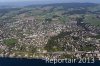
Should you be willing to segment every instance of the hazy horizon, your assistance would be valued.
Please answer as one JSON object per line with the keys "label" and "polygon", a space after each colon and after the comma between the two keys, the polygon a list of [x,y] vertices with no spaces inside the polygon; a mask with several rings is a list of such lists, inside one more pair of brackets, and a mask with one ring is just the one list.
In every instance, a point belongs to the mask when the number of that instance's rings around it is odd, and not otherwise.
{"label": "hazy horizon", "polygon": [[92,0],[54,0],[56,1],[52,0],[8,0],[10,1],[6,0],[0,0],[0,6],[4,6],[8,7],[11,6],[16,7],[17,6],[18,7],[23,6],[21,7],[25,6],[32,5],[44,4],[48,4],[61,3],[100,3],[100,0],[94,0],[96,1]]}
{"label": "hazy horizon", "polygon": [[11,2],[38,2],[36,3],[41,2],[45,2],[49,3],[47,2],[52,3],[67,3],[74,2],[87,3],[85,2],[92,3],[100,3],[100,0],[54,0],[56,1],[52,0],[8,0],[10,1],[6,0],[0,0],[0,3]]}

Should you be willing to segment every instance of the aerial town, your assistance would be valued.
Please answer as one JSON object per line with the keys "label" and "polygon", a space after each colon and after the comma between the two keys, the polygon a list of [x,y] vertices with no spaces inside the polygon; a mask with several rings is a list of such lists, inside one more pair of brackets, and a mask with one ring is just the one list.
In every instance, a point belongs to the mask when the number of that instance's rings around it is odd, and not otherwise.
{"label": "aerial town", "polygon": [[[94,58],[100,60],[100,8],[98,4],[91,4],[91,3],[86,6],[85,7],[84,3],[79,6],[81,7],[77,7],[77,3],[73,7],[73,4],[71,2],[70,4],[72,4],[72,6],[71,6],[68,4],[63,4],[63,3],[61,4],[57,4],[38,6],[34,7],[30,6],[22,8],[17,8],[5,9],[5,12],[2,12],[2,9],[0,9],[0,57],[20,58],[28,58],[33,59],[33,58],[37,59],[52,58],[83,58],[87,57]],[[92,9],[94,7],[94,12]],[[96,10],[95,8],[99,7]],[[64,7],[67,6],[69,7]]]}

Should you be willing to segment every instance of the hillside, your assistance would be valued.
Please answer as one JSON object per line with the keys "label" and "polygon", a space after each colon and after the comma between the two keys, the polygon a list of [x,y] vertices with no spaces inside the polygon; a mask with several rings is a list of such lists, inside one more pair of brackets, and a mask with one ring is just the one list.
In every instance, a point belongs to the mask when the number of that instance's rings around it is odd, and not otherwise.
{"label": "hillside", "polygon": [[[100,51],[100,15],[99,4],[89,3],[57,3],[53,4],[37,5],[33,5],[17,8],[8,8],[0,9],[0,52],[1,56],[6,57],[25,58],[46,58],[44,57],[51,58],[73,58],[78,58],[77,55],[77,53],[79,57],[88,57],[85,55],[89,52],[91,52],[95,54],[95,51]],[[92,56],[98,58],[98,56],[94,56],[94,55]],[[89,57],[91,57],[90,55]]]}

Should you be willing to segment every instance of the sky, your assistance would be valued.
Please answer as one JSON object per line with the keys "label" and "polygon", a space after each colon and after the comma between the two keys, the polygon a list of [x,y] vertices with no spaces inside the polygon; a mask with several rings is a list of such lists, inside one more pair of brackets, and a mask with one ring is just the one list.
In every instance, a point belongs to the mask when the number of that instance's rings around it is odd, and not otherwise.
{"label": "sky", "polygon": [[37,1],[42,2],[40,1],[44,2],[42,1],[54,2],[69,2],[67,3],[72,2],[89,2],[96,3],[100,3],[100,0],[0,0],[0,2],[15,2],[28,1]]}

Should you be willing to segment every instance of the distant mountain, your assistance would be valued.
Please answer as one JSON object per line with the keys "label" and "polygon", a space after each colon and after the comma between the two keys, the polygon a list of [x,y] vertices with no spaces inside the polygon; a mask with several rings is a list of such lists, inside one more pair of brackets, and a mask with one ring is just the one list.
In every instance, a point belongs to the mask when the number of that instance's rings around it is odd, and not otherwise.
{"label": "distant mountain", "polygon": [[[65,8],[75,8],[84,7],[88,7],[97,6],[99,4],[93,3],[55,3],[53,4],[47,4],[41,5],[42,7],[49,6],[55,6],[53,7],[63,6]],[[34,7],[34,5],[29,5],[31,6],[26,6],[29,7]],[[38,5],[37,4],[37,6],[38,6]]]}
{"label": "distant mountain", "polygon": [[18,7],[16,8],[21,7],[32,5],[34,6],[35,5],[40,5],[47,4],[51,4],[49,2],[45,1],[39,2],[41,1],[26,1],[22,2],[0,2],[0,9],[3,8],[14,8]]}
{"label": "distant mountain", "polygon": [[0,9],[4,8],[2,9],[7,8],[14,8],[18,7],[16,8],[21,7],[28,6],[29,7],[33,7],[37,5],[38,7],[38,5],[47,6],[63,6],[67,8],[67,7],[71,8],[72,7],[80,7],[93,6],[98,5],[94,3],[56,3],[45,1],[39,2],[41,1],[37,2],[39,1],[26,1],[24,2],[1,2],[0,5]]}
{"label": "distant mountain", "polygon": [[34,3],[30,2],[6,2],[4,3],[0,3],[0,9],[3,8],[3,9],[6,8],[15,8],[18,7],[16,8],[21,7],[31,5]]}

